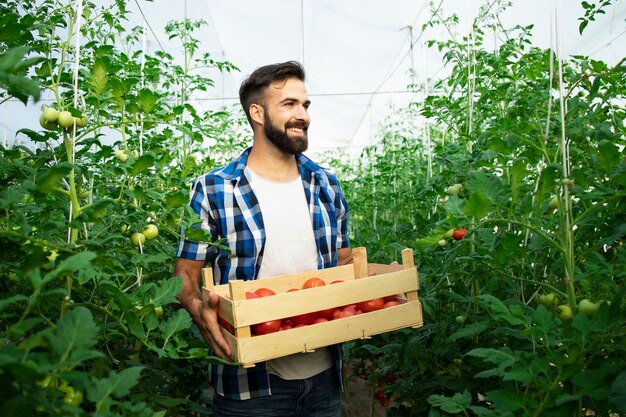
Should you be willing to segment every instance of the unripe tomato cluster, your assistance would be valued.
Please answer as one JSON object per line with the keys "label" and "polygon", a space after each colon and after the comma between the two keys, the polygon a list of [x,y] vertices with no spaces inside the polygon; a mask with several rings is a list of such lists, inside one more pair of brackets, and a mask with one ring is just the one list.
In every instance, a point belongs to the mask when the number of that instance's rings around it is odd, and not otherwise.
{"label": "unripe tomato cluster", "polygon": [[[130,239],[133,245],[137,247],[139,246],[143,246],[147,240],[151,240],[155,239],[158,235],[159,231],[157,226],[153,224],[148,224],[144,230],[140,232],[135,232],[130,235]],[[121,226],[120,231],[123,235],[127,235],[131,233],[131,229],[129,225],[125,224]]]}
{"label": "unripe tomato cluster", "polygon": [[78,129],[87,125],[88,119],[86,113],[82,112],[80,117],[75,117],[68,111],[59,111],[52,107],[44,107],[39,118],[39,123],[44,129],[53,130],[59,127],[66,129],[72,129],[75,123]]}
{"label": "unripe tomato cluster", "polygon": [[443,248],[447,246],[448,242],[451,238],[457,241],[462,240],[467,233],[467,230],[463,228],[459,229],[453,228],[449,229],[437,243],[438,246]]}
{"label": "unripe tomato cluster", "polygon": [[[327,309],[315,312],[306,313],[289,318],[273,320],[257,324],[252,326],[251,331],[252,335],[261,335],[330,321],[353,316],[395,306],[401,304],[397,299],[397,295],[372,299],[349,305]],[[247,299],[252,299],[276,295],[274,291],[268,288],[262,287],[253,292],[249,291],[245,293]],[[326,282],[320,278],[314,277],[307,280],[303,285],[302,289],[308,289],[318,287],[325,286]],[[232,333],[234,330],[230,324],[220,317],[218,321],[220,325]],[[331,285],[343,282],[342,280],[335,280],[330,283]],[[301,289],[291,288],[287,292],[299,291]]]}
{"label": "unripe tomato cluster", "polygon": [[[572,320],[573,316],[573,311],[570,305],[566,304],[561,304],[559,297],[554,293],[550,293],[546,294],[542,294],[537,297],[537,302],[550,310],[554,310],[560,319],[564,321]],[[593,317],[596,312],[604,301],[600,301],[595,303],[586,298],[583,298],[578,303],[578,311],[589,318]]]}

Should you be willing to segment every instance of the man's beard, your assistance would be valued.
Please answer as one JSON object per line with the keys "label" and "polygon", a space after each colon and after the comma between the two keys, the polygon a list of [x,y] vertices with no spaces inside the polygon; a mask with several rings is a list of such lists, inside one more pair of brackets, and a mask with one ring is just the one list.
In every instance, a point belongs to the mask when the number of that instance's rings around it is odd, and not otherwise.
{"label": "man's beard", "polygon": [[[269,116],[266,110],[265,114],[264,133],[271,143],[275,145],[282,152],[294,155],[306,151],[308,147],[308,142],[307,131],[308,127],[305,122],[291,122],[286,124],[284,129],[281,129],[275,125]],[[303,129],[304,133],[302,137],[297,137],[293,138],[288,135],[287,129],[293,127],[298,127]]]}

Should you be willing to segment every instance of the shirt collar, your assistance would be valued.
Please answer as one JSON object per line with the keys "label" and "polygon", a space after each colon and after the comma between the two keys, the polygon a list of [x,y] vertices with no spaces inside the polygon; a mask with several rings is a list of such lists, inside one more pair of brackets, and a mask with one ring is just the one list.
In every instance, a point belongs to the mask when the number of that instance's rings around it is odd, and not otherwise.
{"label": "shirt collar", "polygon": [[[248,147],[241,155],[226,166],[216,172],[216,175],[228,180],[235,181],[239,181],[243,175],[247,162],[250,153],[252,148]],[[300,153],[296,155],[296,160],[301,174],[307,173],[314,174],[319,174],[324,169],[315,163],[303,154]]]}

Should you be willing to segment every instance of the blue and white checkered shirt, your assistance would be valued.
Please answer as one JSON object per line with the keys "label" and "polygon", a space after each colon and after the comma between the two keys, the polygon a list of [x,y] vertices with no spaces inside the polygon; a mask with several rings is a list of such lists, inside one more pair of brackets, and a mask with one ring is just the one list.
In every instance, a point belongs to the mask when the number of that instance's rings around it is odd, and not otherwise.
{"label": "blue and white checkered shirt", "polygon": [[[257,278],[262,263],[265,244],[265,231],[258,201],[244,172],[250,148],[225,167],[215,170],[195,180],[192,187],[190,205],[204,222],[199,226],[210,232],[213,239],[227,238],[226,244],[230,252],[202,243],[190,241],[181,236],[177,256],[185,259],[205,261],[212,266],[216,284],[225,284],[234,279],[251,280]],[[349,247],[348,228],[348,206],[336,177],[299,153],[296,157],[309,209],[318,251],[318,269],[333,267],[338,265],[338,249]],[[216,392],[229,398],[246,399],[270,394],[269,380],[265,364],[261,363],[252,368],[218,365],[212,366],[211,381]],[[341,380],[341,349],[332,349],[338,374]]]}

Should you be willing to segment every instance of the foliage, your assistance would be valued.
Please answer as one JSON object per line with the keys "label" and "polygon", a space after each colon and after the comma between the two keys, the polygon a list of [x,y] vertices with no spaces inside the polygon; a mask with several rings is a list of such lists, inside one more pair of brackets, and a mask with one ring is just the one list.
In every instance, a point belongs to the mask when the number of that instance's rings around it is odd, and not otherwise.
{"label": "foliage", "polygon": [[[531,27],[504,28],[481,16],[470,36],[428,43],[443,52],[451,75],[437,82],[430,91],[444,91],[389,116],[376,146],[366,148],[359,158],[344,163],[332,155],[351,207],[350,233],[353,246],[367,246],[372,262],[394,261],[403,247],[415,248],[425,325],[419,329],[408,329],[345,345],[350,364],[376,387],[375,394],[390,416],[497,415],[608,415],[626,412],[626,308],[625,303],[626,165],[624,61],[613,67],[582,56],[559,62],[551,51],[530,47]],[[52,97],[52,104],[41,109],[70,112],[70,127],[44,120],[40,131],[21,129],[30,145],[0,149],[0,409],[3,415],[158,416],[211,414],[206,389],[206,363],[214,361],[186,312],[178,308],[175,297],[182,283],[170,276],[179,227],[201,240],[207,238],[186,206],[190,180],[238,154],[245,146],[242,113],[228,110],[205,112],[193,106],[192,96],[213,86],[207,70],[232,71],[235,67],[202,54],[193,33],[203,21],[170,22],[166,29],[172,42],[180,42],[185,52],[183,61],[163,51],[144,55],[138,47],[142,29],[123,27],[130,20],[123,0],[101,7],[86,1],[80,17],[72,4],[56,0],[8,1],[0,5],[0,100]],[[135,247],[129,237],[151,225],[158,226],[158,236]],[[485,28],[494,26],[504,39],[495,51],[484,47]],[[585,6],[585,26],[611,2]],[[453,28],[458,19],[442,17],[438,11],[429,24]],[[577,308],[582,299],[593,300],[598,310],[590,313]],[[469,230],[459,241],[449,237],[452,229]],[[75,49],[79,29],[80,50]]]}
{"label": "foliage", "polygon": [[[177,307],[176,296],[182,283],[171,275],[179,228],[191,228],[195,221],[189,212],[181,225],[191,180],[244,149],[239,117],[227,111],[204,112],[191,105],[190,96],[213,85],[206,72],[211,68],[228,71],[237,69],[229,63],[213,61],[208,54],[197,58],[191,45],[198,21],[171,22],[173,41],[184,39],[188,54],[183,66],[162,50],[146,56],[137,48],[139,28],[125,28],[129,17],[122,0],[101,7],[85,1],[82,15],[78,17],[75,4],[53,0],[4,2],[2,7],[0,50],[0,86],[4,87],[3,98],[52,97],[54,102],[41,110],[69,111],[75,124],[63,129],[60,118],[39,131],[23,129],[18,133],[29,137],[32,146],[0,147],[0,275],[2,279],[0,309],[0,407],[3,415],[79,415],[120,416],[211,415],[206,399],[207,363],[213,360],[186,311]],[[143,231],[151,223],[161,233],[135,248],[128,235]],[[77,26],[80,33],[80,49],[76,55]],[[206,239],[199,229],[192,229],[199,239]],[[24,58],[28,50],[35,58]]]}
{"label": "foliage", "polygon": [[[626,371],[626,308],[625,304],[626,258],[623,242],[626,231],[626,162],[622,154],[626,145],[624,104],[626,67],[623,61],[613,67],[581,55],[559,63],[551,51],[530,47],[531,27],[499,28],[507,39],[493,52],[483,46],[484,27],[492,24],[485,19],[468,38],[429,42],[443,53],[452,72],[448,78],[437,81],[433,89],[446,91],[415,105],[429,125],[421,130],[408,129],[399,121],[415,116],[409,108],[383,127],[381,143],[364,151],[344,187],[352,208],[352,244],[366,247],[376,262],[397,260],[397,249],[415,247],[425,325],[417,330],[403,331],[348,346],[357,371],[367,375],[371,383],[382,387],[394,406],[387,411],[390,416],[452,415],[517,416],[579,416],[592,409],[598,416],[626,412],[622,390]],[[598,303],[600,309],[588,317],[576,307],[583,298]],[[468,229],[467,235],[460,241],[449,238],[450,229]],[[453,25],[456,19],[439,17],[431,23]],[[538,303],[551,293],[555,295],[553,303]],[[571,307],[572,319],[559,312]],[[460,183],[459,192],[448,188]]]}

